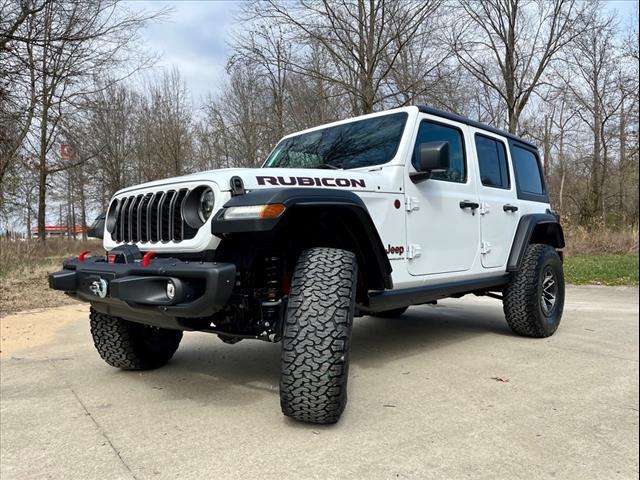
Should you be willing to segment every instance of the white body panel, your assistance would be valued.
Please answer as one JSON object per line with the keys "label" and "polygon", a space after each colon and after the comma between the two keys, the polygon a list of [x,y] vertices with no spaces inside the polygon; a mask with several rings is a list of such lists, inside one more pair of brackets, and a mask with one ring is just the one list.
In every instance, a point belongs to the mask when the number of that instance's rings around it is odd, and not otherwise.
{"label": "white body panel", "polygon": [[[510,190],[500,190],[482,186],[473,136],[476,131],[505,141],[502,137],[454,121],[420,113],[415,106],[400,109],[374,114],[369,117],[404,111],[410,114],[396,156],[385,165],[349,170],[260,168],[256,169],[225,169],[201,172],[196,174],[151,182],[118,191],[114,198],[180,188],[193,188],[199,185],[209,185],[215,193],[215,213],[230,199],[230,179],[235,176],[242,178],[246,191],[286,185],[315,188],[333,188],[353,191],[364,201],[391,261],[394,289],[399,289],[503,274],[519,218],[524,214],[545,212],[548,204],[517,199],[513,168],[509,157],[509,171],[512,181]],[[429,179],[415,184],[408,175],[415,170],[411,162],[418,126],[421,119],[433,119],[440,123],[453,125],[463,131],[467,166],[467,178],[464,184]],[[191,253],[215,249],[220,240],[211,233],[211,216],[193,239],[176,242],[141,242],[137,244],[142,251]],[[485,213],[460,208],[459,203],[462,199],[485,205]],[[119,245],[105,230],[104,247],[109,250]],[[507,203],[518,206],[517,213],[505,213],[502,208]],[[490,245],[489,252],[482,254],[482,241]],[[354,119],[349,119],[332,125],[346,123]],[[337,178],[342,185],[335,184]]]}

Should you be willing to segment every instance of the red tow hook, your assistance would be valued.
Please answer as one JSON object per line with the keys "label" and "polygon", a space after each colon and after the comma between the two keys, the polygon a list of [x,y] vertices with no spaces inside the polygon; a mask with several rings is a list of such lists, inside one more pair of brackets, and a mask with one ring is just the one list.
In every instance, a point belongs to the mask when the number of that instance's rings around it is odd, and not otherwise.
{"label": "red tow hook", "polygon": [[86,255],[92,252],[90,251],[92,250],[85,250],[79,254],[77,258],[78,260],[78,262],[84,262],[85,258]]}
{"label": "red tow hook", "polygon": [[149,266],[150,263],[152,258],[155,257],[156,253],[152,251],[148,251],[150,252],[146,252],[143,257],[141,262],[142,266]]}

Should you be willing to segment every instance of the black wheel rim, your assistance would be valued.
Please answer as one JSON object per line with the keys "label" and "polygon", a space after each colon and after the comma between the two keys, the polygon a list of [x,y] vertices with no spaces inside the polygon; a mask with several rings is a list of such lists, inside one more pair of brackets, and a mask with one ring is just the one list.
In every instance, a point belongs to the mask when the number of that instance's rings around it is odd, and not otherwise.
{"label": "black wheel rim", "polygon": [[545,315],[548,316],[552,313],[557,303],[558,289],[558,285],[555,273],[551,267],[547,266],[544,270],[542,276],[542,292],[540,301],[542,309]]}

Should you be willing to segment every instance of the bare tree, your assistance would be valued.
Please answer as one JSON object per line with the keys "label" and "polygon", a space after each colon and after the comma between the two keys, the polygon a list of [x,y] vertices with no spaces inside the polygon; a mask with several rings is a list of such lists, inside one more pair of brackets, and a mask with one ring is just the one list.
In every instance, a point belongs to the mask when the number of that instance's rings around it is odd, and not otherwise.
{"label": "bare tree", "polygon": [[186,86],[178,70],[174,68],[164,72],[158,80],[152,80],[147,86],[137,119],[136,144],[136,153],[141,164],[137,170],[139,176],[137,181],[143,181],[171,176],[181,175],[190,167],[188,163],[192,156],[192,107]]}
{"label": "bare tree", "polygon": [[257,67],[257,73],[266,80],[271,98],[271,110],[274,116],[269,123],[274,126],[273,135],[276,140],[283,136],[285,129],[285,106],[288,76],[288,67],[292,57],[292,45],[287,42],[281,27],[261,24],[244,36],[237,38],[234,44],[235,53],[229,60],[228,68],[232,69],[235,64],[250,65],[252,69]]}
{"label": "bare tree", "polygon": [[583,220],[588,220],[598,213],[604,220],[605,214],[605,186],[609,172],[611,160],[611,139],[607,131],[615,117],[619,112],[624,96],[619,94],[618,84],[620,71],[618,63],[620,59],[615,46],[615,32],[612,17],[597,19],[596,28],[588,30],[576,38],[568,60],[571,66],[569,76],[563,80],[580,108],[576,112],[591,131],[592,151],[589,168],[590,176],[589,188],[584,192],[586,196],[583,208]]}
{"label": "bare tree", "polygon": [[[560,50],[582,32],[577,26],[584,16],[584,4],[575,0],[461,0],[460,5],[464,14],[459,16],[451,36],[451,43],[461,65],[471,73],[477,80],[497,94],[507,107],[507,129],[515,134],[522,113],[536,90],[544,80],[543,75]],[[584,21],[580,27],[586,28]]]}
{"label": "bare tree", "polygon": [[28,41],[30,37],[21,37],[16,35],[19,31],[21,26],[28,20],[29,16],[37,14],[43,10],[46,6],[55,0],[22,0],[18,1],[12,0],[2,0],[0,3],[0,52],[7,49],[9,42],[19,40]]}
{"label": "bare tree", "polygon": [[28,98],[36,98],[36,106],[24,147],[35,154],[39,176],[38,203],[38,224],[39,238],[45,240],[44,230],[46,211],[47,178],[74,165],[61,163],[53,153],[59,134],[59,127],[65,116],[70,115],[80,99],[94,88],[93,80],[100,77],[106,70],[116,70],[127,63],[129,71],[122,71],[121,75],[127,76],[132,68],[133,53],[132,48],[142,28],[154,15],[134,14],[120,6],[118,0],[78,0],[71,2],[60,0],[46,4],[41,11],[31,15],[13,35],[17,59],[28,73],[30,80],[28,87]]}
{"label": "bare tree", "polygon": [[249,8],[253,18],[260,18],[264,21],[284,26],[289,40],[302,46],[314,43],[326,52],[327,63],[321,71],[311,69],[305,59],[305,49],[288,62],[288,68],[294,72],[315,77],[320,76],[324,81],[337,85],[350,96],[353,114],[370,113],[390,96],[383,88],[401,53],[422,35],[430,17],[435,13],[442,2],[438,0],[409,1],[401,2],[393,0],[346,0],[342,2],[299,0],[292,2],[283,2],[276,0],[266,0]]}

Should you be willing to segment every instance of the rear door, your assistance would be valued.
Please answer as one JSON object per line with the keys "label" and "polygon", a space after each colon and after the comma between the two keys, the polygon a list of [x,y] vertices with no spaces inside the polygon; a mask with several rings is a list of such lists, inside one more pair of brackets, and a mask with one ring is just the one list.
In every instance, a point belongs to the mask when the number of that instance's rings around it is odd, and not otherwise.
{"label": "rear door", "polygon": [[507,140],[491,133],[472,128],[477,164],[477,178],[479,197],[481,205],[479,211],[481,231],[481,256],[482,266],[486,268],[504,267],[507,261],[520,216],[516,189]]}

